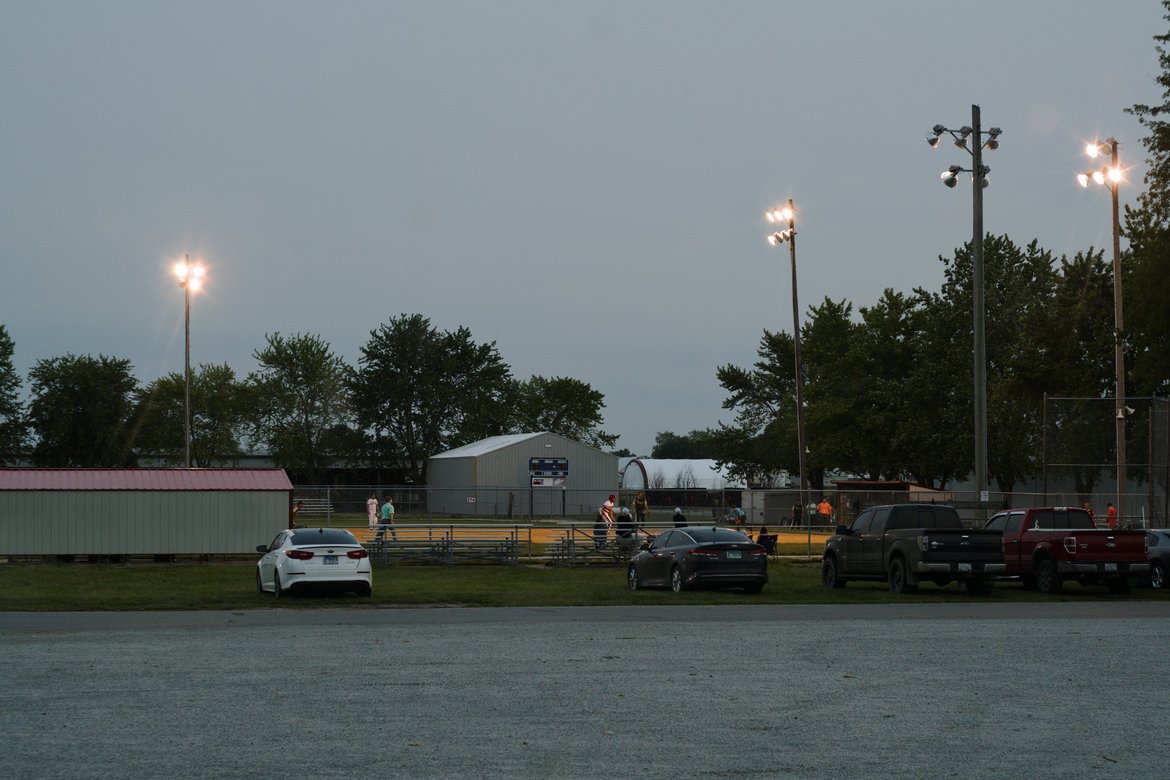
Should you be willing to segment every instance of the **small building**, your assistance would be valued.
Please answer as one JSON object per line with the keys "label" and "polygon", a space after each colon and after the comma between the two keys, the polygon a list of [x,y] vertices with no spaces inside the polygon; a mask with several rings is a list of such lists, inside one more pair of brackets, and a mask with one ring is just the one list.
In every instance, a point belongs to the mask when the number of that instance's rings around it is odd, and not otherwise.
{"label": "small building", "polygon": [[878,504],[909,503],[952,503],[956,500],[954,491],[933,488],[902,480],[832,479],[831,483],[836,489],[836,502],[833,507],[839,523],[849,523],[864,508]]}
{"label": "small building", "polygon": [[618,457],[555,433],[540,432],[490,437],[431,457],[428,462],[428,512],[453,516],[518,517],[591,517],[610,494],[616,494],[618,481]]}
{"label": "small building", "polygon": [[283,469],[70,469],[0,468],[0,555],[113,555],[238,554],[254,552],[257,545],[269,542],[281,530],[290,526],[293,487]]}

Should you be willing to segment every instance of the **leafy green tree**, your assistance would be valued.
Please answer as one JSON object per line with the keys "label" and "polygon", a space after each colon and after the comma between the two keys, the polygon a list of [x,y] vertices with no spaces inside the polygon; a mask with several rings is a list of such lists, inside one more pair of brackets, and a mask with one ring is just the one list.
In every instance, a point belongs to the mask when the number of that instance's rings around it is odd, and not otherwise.
{"label": "leafy green tree", "polygon": [[31,455],[35,465],[47,467],[126,467],[135,465],[129,434],[132,422],[133,396],[137,386],[129,361],[101,356],[97,357],[69,355],[38,361],[30,371],[32,397],[28,418],[35,440]]}
{"label": "leafy green tree", "polygon": [[[1170,120],[1170,50],[1170,32],[1154,36],[1161,71],[1155,80],[1162,89],[1161,103],[1154,105],[1138,104],[1128,109],[1149,133],[1142,141],[1146,149],[1148,166],[1144,181],[1145,190],[1139,197],[1137,207],[1127,207],[1125,231],[1130,245],[1123,275],[1124,304],[1128,366],[1132,366],[1132,381],[1127,384],[1128,395],[1170,395],[1170,330],[1166,326],[1167,303],[1170,299]],[[1163,0],[1166,21],[1170,22],[1170,0]]]}
{"label": "leafy green tree", "polygon": [[717,368],[717,379],[728,394],[721,406],[736,413],[733,422],[704,432],[708,455],[726,467],[730,476],[742,478],[752,485],[771,484],[781,470],[796,474],[799,470],[796,424],[795,344],[791,334],[764,330],[757,353],[758,359],[750,370],[729,364]]}
{"label": "leafy green tree", "polygon": [[872,389],[869,378],[857,375],[855,348],[859,327],[852,319],[852,304],[845,301],[836,302],[826,298],[818,305],[811,308],[802,335],[802,362],[804,383],[806,468],[809,485],[813,490],[823,490],[825,472],[830,469],[851,468],[858,462],[860,455],[855,423],[872,410],[865,400]]}
{"label": "leafy green tree", "polygon": [[[248,384],[238,381],[234,372],[227,364],[217,365],[201,365],[192,373],[191,394],[191,456],[193,465],[199,467],[234,465],[243,453],[242,442],[246,436],[249,422],[253,417],[253,394]],[[184,415],[185,380],[182,374],[171,373],[138,390],[137,401],[135,445],[140,457],[153,457],[173,465],[185,464]]]}
{"label": "leafy green tree", "polygon": [[317,483],[325,470],[348,455],[352,409],[348,385],[351,368],[317,335],[295,334],[287,338],[276,333],[266,335],[267,347],[253,353],[260,367],[248,380],[252,388],[255,413],[251,434],[254,441],[267,449],[275,464],[296,473],[309,483]]}
{"label": "leafy green tree", "polygon": [[[853,423],[856,453],[853,469],[872,479],[908,479],[927,485],[943,484],[952,474],[933,435],[938,429],[934,423],[940,415],[936,355],[926,337],[927,316],[925,298],[920,295],[907,296],[887,288],[874,306],[860,309],[862,321],[849,347],[850,371],[856,393],[857,416]],[[933,370],[919,372],[925,365]]]}
{"label": "leafy green tree", "polygon": [[545,378],[534,374],[528,381],[515,382],[513,391],[515,399],[513,408],[514,425],[518,432],[549,431],[603,450],[616,444],[617,436],[605,433],[600,427],[603,421],[604,395],[586,383],[576,379],[565,377]]}
{"label": "leafy green tree", "polygon": [[396,316],[373,332],[364,347],[352,385],[359,427],[368,437],[371,461],[379,465],[400,468],[414,481],[425,482],[427,460],[434,454],[486,437],[507,432],[514,421],[510,403],[514,400],[511,372],[496,350],[495,343],[477,344],[465,326],[453,331],[440,331],[420,314]]}
{"label": "leafy green tree", "polygon": [[1056,292],[1051,308],[1057,319],[1048,342],[1050,359],[1054,367],[1045,384],[1050,397],[1045,410],[1047,418],[1045,463],[1063,463],[1051,474],[1072,476],[1078,493],[1085,501],[1102,477],[1101,465],[1112,460],[1114,444],[1113,404],[1104,399],[1113,394],[1112,269],[1103,252],[1090,250],[1086,253],[1079,253],[1071,259],[1062,256],[1057,274]]}
{"label": "leafy green tree", "polygon": [[670,432],[660,432],[656,434],[654,446],[650,458],[673,459],[705,459],[710,458],[708,437],[705,431],[692,431],[688,434],[680,435]]}
{"label": "leafy green tree", "polygon": [[902,459],[901,468],[920,484],[943,488],[952,480],[965,478],[973,468],[972,343],[971,308],[958,311],[955,303],[938,294],[916,289],[915,294],[918,300],[913,317],[914,360],[906,375],[900,400],[902,411],[899,428],[899,450]]}
{"label": "leafy green tree", "polygon": [[[1051,304],[1057,284],[1051,253],[1040,248],[1035,240],[1021,250],[1006,236],[987,235],[984,241],[986,328],[989,476],[994,477],[1002,492],[1011,493],[1017,480],[1036,473],[1040,465],[1044,393],[1049,389],[1053,372],[1058,369],[1051,360],[1050,344],[1058,319]],[[946,263],[946,279],[940,295],[949,305],[944,309],[950,316],[949,328],[971,344],[971,280],[972,252],[970,243],[958,249]],[[969,388],[974,368],[968,368],[965,379]],[[967,393],[967,411],[972,409],[971,392]]]}
{"label": "leafy green tree", "polygon": [[19,393],[21,381],[13,366],[14,343],[8,333],[5,325],[0,324],[0,466],[14,462],[23,454],[26,436],[27,425]]}

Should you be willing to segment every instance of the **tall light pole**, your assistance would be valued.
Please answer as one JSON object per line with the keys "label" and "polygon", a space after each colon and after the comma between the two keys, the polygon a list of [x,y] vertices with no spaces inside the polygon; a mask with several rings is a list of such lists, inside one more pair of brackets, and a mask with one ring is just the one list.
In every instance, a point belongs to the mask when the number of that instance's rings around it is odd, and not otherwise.
{"label": "tall light pole", "polygon": [[[953,130],[941,125],[935,125],[926,140],[932,148],[936,148],[943,133],[951,135],[956,146],[972,155],[972,166],[969,170],[954,164],[941,174],[942,181],[949,189],[956,186],[958,174],[964,172],[971,173],[973,188],[972,293],[973,316],[974,420],[975,484],[980,520],[988,497],[988,447],[984,279],[983,243],[984,239],[982,190],[988,186],[990,168],[982,164],[982,149],[994,150],[999,147],[998,136],[1003,132],[996,126],[985,132],[981,129],[980,107],[972,104],[972,125]],[[974,142],[968,147],[968,138]]]}
{"label": "tall light pole", "polygon": [[1126,391],[1123,334],[1124,327],[1120,247],[1120,231],[1118,187],[1124,175],[1119,164],[1118,141],[1111,137],[1102,142],[1097,141],[1086,144],[1086,154],[1091,158],[1095,158],[1107,147],[1110,152],[1110,164],[1098,170],[1078,174],[1077,178],[1082,187],[1088,187],[1090,181],[1110,187],[1112,209],[1113,276],[1115,399],[1115,433],[1117,488],[1117,511],[1119,521],[1125,519],[1124,507],[1126,476],[1126,460],[1125,399]]}
{"label": "tall light pole", "polygon": [[[800,345],[800,327],[797,278],[794,219],[795,215],[793,200],[789,199],[786,206],[766,212],[766,219],[772,223],[787,223],[787,229],[773,233],[768,236],[768,242],[774,246],[787,242],[789,246],[792,281],[792,304],[794,327],[795,379],[796,391],[799,482],[799,496],[801,511],[805,513],[806,481],[806,471],[805,458],[806,452],[804,418],[803,389],[803,376]],[[811,520],[809,526],[811,535]]]}
{"label": "tall light pole", "polygon": [[192,290],[199,291],[205,270],[201,264],[190,264],[189,255],[185,255],[185,259],[175,265],[174,271],[179,280],[179,285],[184,291],[185,307],[185,350],[184,373],[185,392],[184,401],[184,424],[185,462],[186,468],[191,468],[190,398],[191,375],[190,370],[190,298]]}

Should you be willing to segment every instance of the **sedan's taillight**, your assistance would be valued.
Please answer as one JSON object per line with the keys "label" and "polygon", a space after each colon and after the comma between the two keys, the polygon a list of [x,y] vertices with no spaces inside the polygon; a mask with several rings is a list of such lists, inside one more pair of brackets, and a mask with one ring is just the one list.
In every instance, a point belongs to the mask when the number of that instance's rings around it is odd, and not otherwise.
{"label": "sedan's taillight", "polygon": [[756,556],[767,556],[767,550],[763,548],[752,548],[747,551],[749,555]]}
{"label": "sedan's taillight", "polygon": [[364,549],[357,549],[353,550],[349,550],[347,553],[347,557],[351,559],[355,559],[359,560],[368,557],[368,552]]}
{"label": "sedan's taillight", "polygon": [[697,547],[689,549],[686,554],[692,556],[706,557],[715,558],[719,558],[719,551],[706,548]]}
{"label": "sedan's taillight", "polygon": [[293,549],[289,550],[286,550],[286,556],[293,559],[300,560],[307,560],[314,557],[314,553],[307,550],[302,550]]}

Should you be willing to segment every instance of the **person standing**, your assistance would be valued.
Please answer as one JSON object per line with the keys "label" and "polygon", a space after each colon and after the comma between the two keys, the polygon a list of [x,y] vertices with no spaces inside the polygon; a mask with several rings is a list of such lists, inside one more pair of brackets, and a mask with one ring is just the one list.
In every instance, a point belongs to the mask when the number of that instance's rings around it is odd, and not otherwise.
{"label": "person standing", "polygon": [[374,492],[371,493],[366,503],[368,520],[368,525],[372,528],[378,526],[379,512],[379,506]]}
{"label": "person standing", "polygon": [[1118,527],[1118,515],[1116,507],[1109,501],[1107,504],[1107,523],[1110,529],[1115,529]]}
{"label": "person standing", "polygon": [[594,524],[594,540],[595,546],[599,548],[605,546],[609,530],[614,526],[614,516],[613,512],[614,508],[615,495],[609,495],[607,499],[600,508]]}
{"label": "person standing", "polygon": [[1091,522],[1092,520],[1095,526],[1095,516],[1089,501],[1085,501],[1083,504],[1083,508],[1089,515]]}
{"label": "person standing", "polygon": [[823,524],[828,525],[832,525],[832,514],[833,510],[831,504],[826,497],[822,497],[821,501],[817,505],[816,509],[819,517],[819,521]]}
{"label": "person standing", "polygon": [[605,524],[607,531],[613,527],[614,523],[614,503],[617,497],[611,494],[601,507],[600,514],[602,519]]}
{"label": "person standing", "polygon": [[304,502],[298,500],[292,511],[292,527],[297,527],[297,522],[300,513],[304,507]]}
{"label": "person standing", "polygon": [[673,515],[674,526],[677,528],[684,528],[687,524],[687,519],[680,507],[675,507]]}
{"label": "person standing", "polygon": [[638,526],[643,526],[650,513],[648,502],[643,492],[638,492],[635,499],[634,506],[634,510],[636,521]]}
{"label": "person standing", "polygon": [[[393,503],[392,495],[387,495],[384,503],[381,508],[381,516],[380,518],[382,526],[388,526],[393,539],[397,541],[396,531],[394,527],[394,522],[395,509]],[[380,537],[384,537],[385,527],[379,530]]]}

